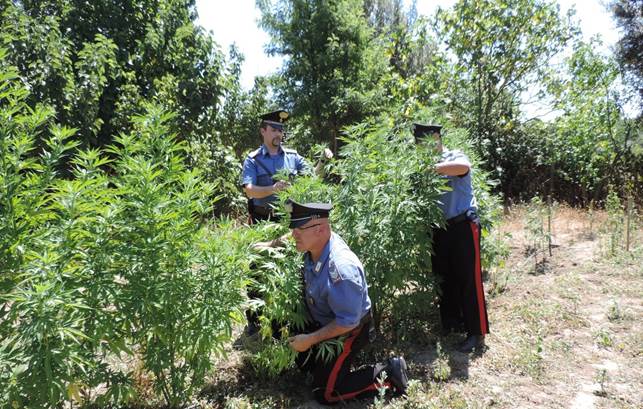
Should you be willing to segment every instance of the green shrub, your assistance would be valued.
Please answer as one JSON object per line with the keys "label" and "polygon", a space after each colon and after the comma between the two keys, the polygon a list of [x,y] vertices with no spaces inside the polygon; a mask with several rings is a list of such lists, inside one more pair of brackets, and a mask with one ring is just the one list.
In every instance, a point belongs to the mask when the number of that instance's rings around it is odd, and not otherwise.
{"label": "green shrub", "polygon": [[[130,369],[112,365],[124,356],[141,357],[144,371],[152,372],[154,388],[171,407],[185,402],[202,383],[215,354],[223,354],[223,345],[230,339],[233,321],[240,318],[249,266],[245,253],[250,240],[229,221],[210,228],[202,222],[210,210],[212,189],[196,170],[188,170],[184,162],[185,146],[168,133],[167,121],[172,117],[151,105],[146,115],[134,117],[134,132],[120,135],[106,154],[95,150],[77,152],[71,159],[71,179],[64,179],[56,172],[63,158],[76,144],[67,141],[74,131],[52,126],[45,132],[51,112],[45,109],[30,110],[24,102],[27,93],[14,79],[16,74],[9,69],[0,75],[0,183],[3,193],[0,197],[0,262],[3,266],[0,318],[0,406],[57,407],[102,384],[104,393],[96,398],[98,403],[124,403],[135,395]],[[36,133],[43,133],[44,146],[35,146]]]}
{"label": "green shrub", "polygon": [[[427,172],[436,161],[435,155],[428,149],[420,149],[411,142],[407,131],[393,131],[385,123],[376,127],[360,125],[348,129],[340,155],[345,159],[338,162],[336,171],[342,177],[334,196],[336,207],[333,219],[337,229],[363,263],[367,276],[375,319],[379,321],[385,311],[390,311],[396,306],[396,300],[408,293],[425,291],[433,295],[435,284],[428,265],[432,243],[430,226],[443,224],[443,217],[436,201],[443,189],[443,181],[433,172]],[[428,296],[423,302],[430,305],[434,297]]]}
{"label": "green shrub", "polygon": [[[86,380],[100,368],[92,352],[83,347],[92,340],[83,331],[91,309],[84,300],[86,287],[78,285],[86,273],[87,247],[79,248],[76,244],[84,240],[85,228],[97,220],[97,209],[88,198],[96,194],[100,181],[67,181],[57,178],[57,166],[60,160],[75,144],[67,141],[74,131],[49,125],[52,111],[41,106],[32,111],[25,103],[28,93],[16,79],[15,69],[3,69],[0,73],[0,187],[0,263],[3,267],[2,287],[0,293],[0,406],[29,407],[51,406],[69,397],[68,387],[82,379]],[[37,134],[43,134],[44,146],[38,148],[35,143]],[[4,60],[4,51],[0,51],[0,59]]]}

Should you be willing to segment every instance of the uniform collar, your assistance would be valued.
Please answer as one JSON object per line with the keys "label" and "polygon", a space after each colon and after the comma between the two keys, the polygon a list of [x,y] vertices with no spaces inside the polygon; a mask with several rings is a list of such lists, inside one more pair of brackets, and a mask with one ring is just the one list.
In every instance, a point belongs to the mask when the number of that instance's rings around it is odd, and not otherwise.
{"label": "uniform collar", "polygon": [[[262,144],[260,147],[260,153],[264,156],[269,156],[270,154],[267,147],[264,145],[266,144]],[[284,153],[284,152],[281,145],[278,149],[278,154],[281,155]]]}
{"label": "uniform collar", "polygon": [[330,254],[330,250],[332,243],[333,237],[331,232],[331,236],[329,240],[326,244],[319,259],[316,263],[313,263],[310,257],[310,253],[306,253],[306,259],[307,263],[312,271],[317,276],[323,269],[325,265],[328,260]]}

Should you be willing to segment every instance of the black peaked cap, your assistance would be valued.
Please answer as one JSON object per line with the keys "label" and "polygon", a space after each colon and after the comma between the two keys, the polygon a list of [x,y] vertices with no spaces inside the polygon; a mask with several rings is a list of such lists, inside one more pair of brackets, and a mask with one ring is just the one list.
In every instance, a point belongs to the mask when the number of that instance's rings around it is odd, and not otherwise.
{"label": "black peaked cap", "polygon": [[288,120],[289,116],[288,112],[282,109],[266,113],[259,116],[262,122],[266,122],[270,124],[283,124]]}
{"label": "black peaked cap", "polygon": [[329,213],[333,206],[329,203],[308,203],[300,204],[290,199],[288,199],[285,204],[286,211],[290,214],[290,221],[289,228],[293,229],[302,226],[311,220],[321,218],[329,218]]}
{"label": "black peaked cap", "polygon": [[414,123],[412,128],[414,137],[417,139],[436,133],[440,134],[442,127],[441,125],[430,124],[426,124]]}

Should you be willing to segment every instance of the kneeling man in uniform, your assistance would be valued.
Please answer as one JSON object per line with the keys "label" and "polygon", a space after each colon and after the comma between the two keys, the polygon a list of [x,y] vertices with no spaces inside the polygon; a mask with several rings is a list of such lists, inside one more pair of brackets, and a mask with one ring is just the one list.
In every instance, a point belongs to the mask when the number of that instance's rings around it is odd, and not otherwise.
{"label": "kneeling man in uniform", "polygon": [[[407,367],[403,357],[393,357],[384,362],[351,371],[353,360],[357,353],[369,343],[369,333],[373,333],[371,314],[371,301],[368,294],[368,287],[362,264],[340,236],[332,231],[328,217],[333,205],[321,203],[299,204],[290,200],[285,204],[290,216],[290,227],[298,251],[305,252],[304,279],[305,300],[312,323],[306,331],[289,339],[290,347],[299,352],[297,363],[300,368],[313,374],[313,392],[317,401],[326,404],[357,398],[370,398],[378,395],[378,388],[385,387],[397,394],[405,394],[408,382]],[[343,344],[341,351],[331,360],[316,359],[319,342],[339,338]],[[387,371],[383,386],[377,382],[381,371]]]}

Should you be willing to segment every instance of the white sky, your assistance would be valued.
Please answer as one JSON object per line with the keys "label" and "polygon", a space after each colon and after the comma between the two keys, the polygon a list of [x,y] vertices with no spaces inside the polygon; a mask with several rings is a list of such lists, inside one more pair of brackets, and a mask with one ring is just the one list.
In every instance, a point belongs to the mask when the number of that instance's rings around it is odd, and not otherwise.
{"label": "white sky", "polygon": [[[250,89],[253,85],[255,76],[273,73],[281,66],[281,59],[277,57],[268,57],[264,51],[264,46],[269,40],[268,35],[256,25],[261,13],[255,6],[255,0],[196,0],[199,17],[198,23],[202,25],[206,30],[211,31],[214,39],[226,54],[230,45],[234,42],[246,58],[242,67],[241,84],[246,89]],[[606,47],[613,45],[619,38],[613,21],[602,0],[559,0],[561,7],[561,13],[565,13],[572,5],[576,5],[576,16],[580,21],[581,29],[587,39],[595,34],[601,34]],[[420,15],[431,15],[438,5],[447,8],[454,4],[456,0],[417,0],[417,10]],[[409,5],[411,0],[404,0]]]}

